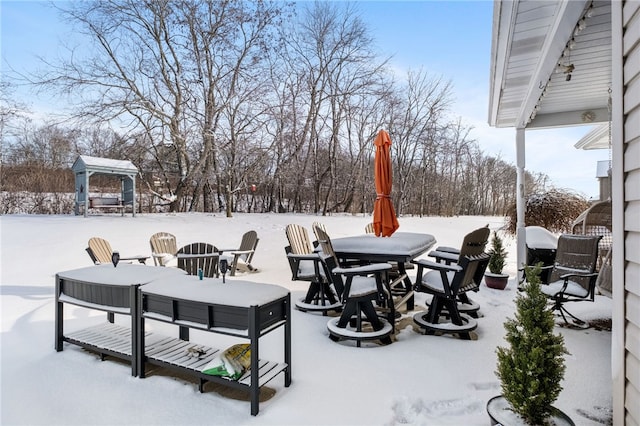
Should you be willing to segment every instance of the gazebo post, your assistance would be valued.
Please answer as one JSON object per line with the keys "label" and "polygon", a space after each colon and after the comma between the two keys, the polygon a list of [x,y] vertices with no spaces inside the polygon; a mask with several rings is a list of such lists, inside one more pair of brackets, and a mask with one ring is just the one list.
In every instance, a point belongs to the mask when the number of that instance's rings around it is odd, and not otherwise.
{"label": "gazebo post", "polygon": [[132,197],[132,217],[135,217],[136,213],[136,203],[137,205],[136,198],[136,177],[137,176],[134,175],[130,176],[130,177],[132,181],[133,192]]}
{"label": "gazebo post", "polygon": [[84,218],[88,217],[89,199],[88,195],[89,191],[89,175],[88,171],[85,171],[85,175],[84,194]]}

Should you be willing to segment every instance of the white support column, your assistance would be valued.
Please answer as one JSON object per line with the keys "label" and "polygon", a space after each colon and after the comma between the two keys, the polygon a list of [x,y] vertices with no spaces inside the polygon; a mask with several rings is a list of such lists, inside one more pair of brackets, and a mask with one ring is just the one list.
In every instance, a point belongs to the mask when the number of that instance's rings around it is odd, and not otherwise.
{"label": "white support column", "polygon": [[[516,128],[516,156],[517,178],[516,209],[517,213],[516,228],[517,254],[517,268],[519,269],[526,264],[526,254],[525,211],[526,204],[525,191],[525,128]],[[517,277],[518,283],[522,280],[524,272],[518,272]]]}

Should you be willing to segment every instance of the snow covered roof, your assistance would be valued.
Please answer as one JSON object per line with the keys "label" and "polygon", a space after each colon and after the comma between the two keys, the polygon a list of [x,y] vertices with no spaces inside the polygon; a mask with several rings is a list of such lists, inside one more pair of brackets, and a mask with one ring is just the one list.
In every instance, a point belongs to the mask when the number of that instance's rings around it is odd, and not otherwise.
{"label": "snow covered roof", "polygon": [[610,161],[608,160],[602,160],[597,162],[596,178],[599,178],[608,177],[611,168]]}
{"label": "snow covered roof", "polygon": [[125,160],[119,160],[95,157],[84,155],[80,155],[73,164],[72,169],[75,173],[79,173],[85,171],[96,173],[132,175],[137,174],[138,170],[131,161]]}

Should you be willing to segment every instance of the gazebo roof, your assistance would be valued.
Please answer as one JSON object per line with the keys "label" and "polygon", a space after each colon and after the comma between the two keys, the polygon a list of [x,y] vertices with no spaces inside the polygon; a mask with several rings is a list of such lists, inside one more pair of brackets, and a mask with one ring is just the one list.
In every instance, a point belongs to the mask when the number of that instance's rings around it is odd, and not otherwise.
{"label": "gazebo roof", "polygon": [[125,160],[119,160],[95,157],[84,155],[80,155],[73,164],[72,169],[75,173],[77,173],[85,171],[95,173],[130,175],[136,175],[138,170],[131,161]]}

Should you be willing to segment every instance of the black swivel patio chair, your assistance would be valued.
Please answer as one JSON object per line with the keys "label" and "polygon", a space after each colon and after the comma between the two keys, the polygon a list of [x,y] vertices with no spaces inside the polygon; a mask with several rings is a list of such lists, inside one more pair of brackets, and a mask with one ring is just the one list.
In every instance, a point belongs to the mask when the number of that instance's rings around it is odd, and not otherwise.
{"label": "black swivel patio chair", "polygon": [[[489,234],[489,228],[484,227],[476,230],[466,235],[455,261],[445,262],[435,262],[424,259],[414,261],[418,268],[416,277],[415,290],[419,292],[424,292],[433,295],[426,313],[422,312],[415,314],[413,318],[415,323],[424,330],[424,334],[447,333],[456,334],[465,339],[471,339],[470,332],[477,327],[477,321],[468,314],[460,312],[459,296],[468,291],[477,291],[483,278],[490,256],[484,250]],[[440,255],[436,253],[432,256],[438,259]],[[425,273],[425,269],[431,270]]]}
{"label": "black swivel patio chair", "polygon": [[[362,341],[378,340],[384,344],[391,344],[391,336],[394,331],[395,312],[388,287],[388,273],[392,266],[387,263],[377,263],[360,266],[341,266],[333,248],[330,238],[321,226],[314,225],[314,231],[317,237],[322,252],[321,257],[324,264],[326,273],[338,291],[344,306],[341,316],[330,320],[327,325],[330,336],[334,341],[345,340],[355,340],[359,348]],[[389,317],[385,319],[379,315],[374,305],[375,303],[391,306]]]}
{"label": "black swivel patio chair", "polygon": [[537,226],[529,226],[525,227],[526,243],[527,265],[532,266],[542,263],[543,269],[540,276],[542,284],[549,284],[550,268],[545,268],[552,266],[555,260],[558,243],[558,237],[543,227]]}
{"label": "black swivel patio chair", "polygon": [[[564,234],[559,237],[554,264],[546,268],[551,270],[548,285],[541,285],[541,291],[549,297],[553,303],[552,310],[557,311],[566,323],[581,327],[588,327],[587,323],[569,312],[564,305],[570,302],[590,301],[594,303],[596,282],[598,275],[596,269],[598,261],[598,248],[601,236],[597,235],[582,235]],[[573,319],[573,323],[568,321],[565,314],[569,315]]]}
{"label": "black swivel patio chair", "polygon": [[[484,252],[490,235],[489,225],[488,224],[483,227],[476,230],[466,236],[463,243],[464,249],[466,255],[476,255]],[[478,318],[480,306],[467,296],[468,290],[478,291],[478,287],[472,286],[471,287],[462,289],[458,292],[457,299],[458,302],[457,307],[459,312],[467,314],[474,318]],[[460,259],[461,248],[455,248],[443,246],[439,246],[427,255],[433,258],[439,263],[444,263],[449,265],[458,263]]]}
{"label": "black swivel patio chair", "polygon": [[341,311],[342,305],[336,291],[331,285],[325,273],[319,254],[315,252],[306,228],[296,224],[288,224],[285,230],[289,245],[284,248],[292,273],[292,280],[309,282],[309,287],[304,297],[295,301],[296,308],[303,312],[321,312],[324,316],[330,311]]}

